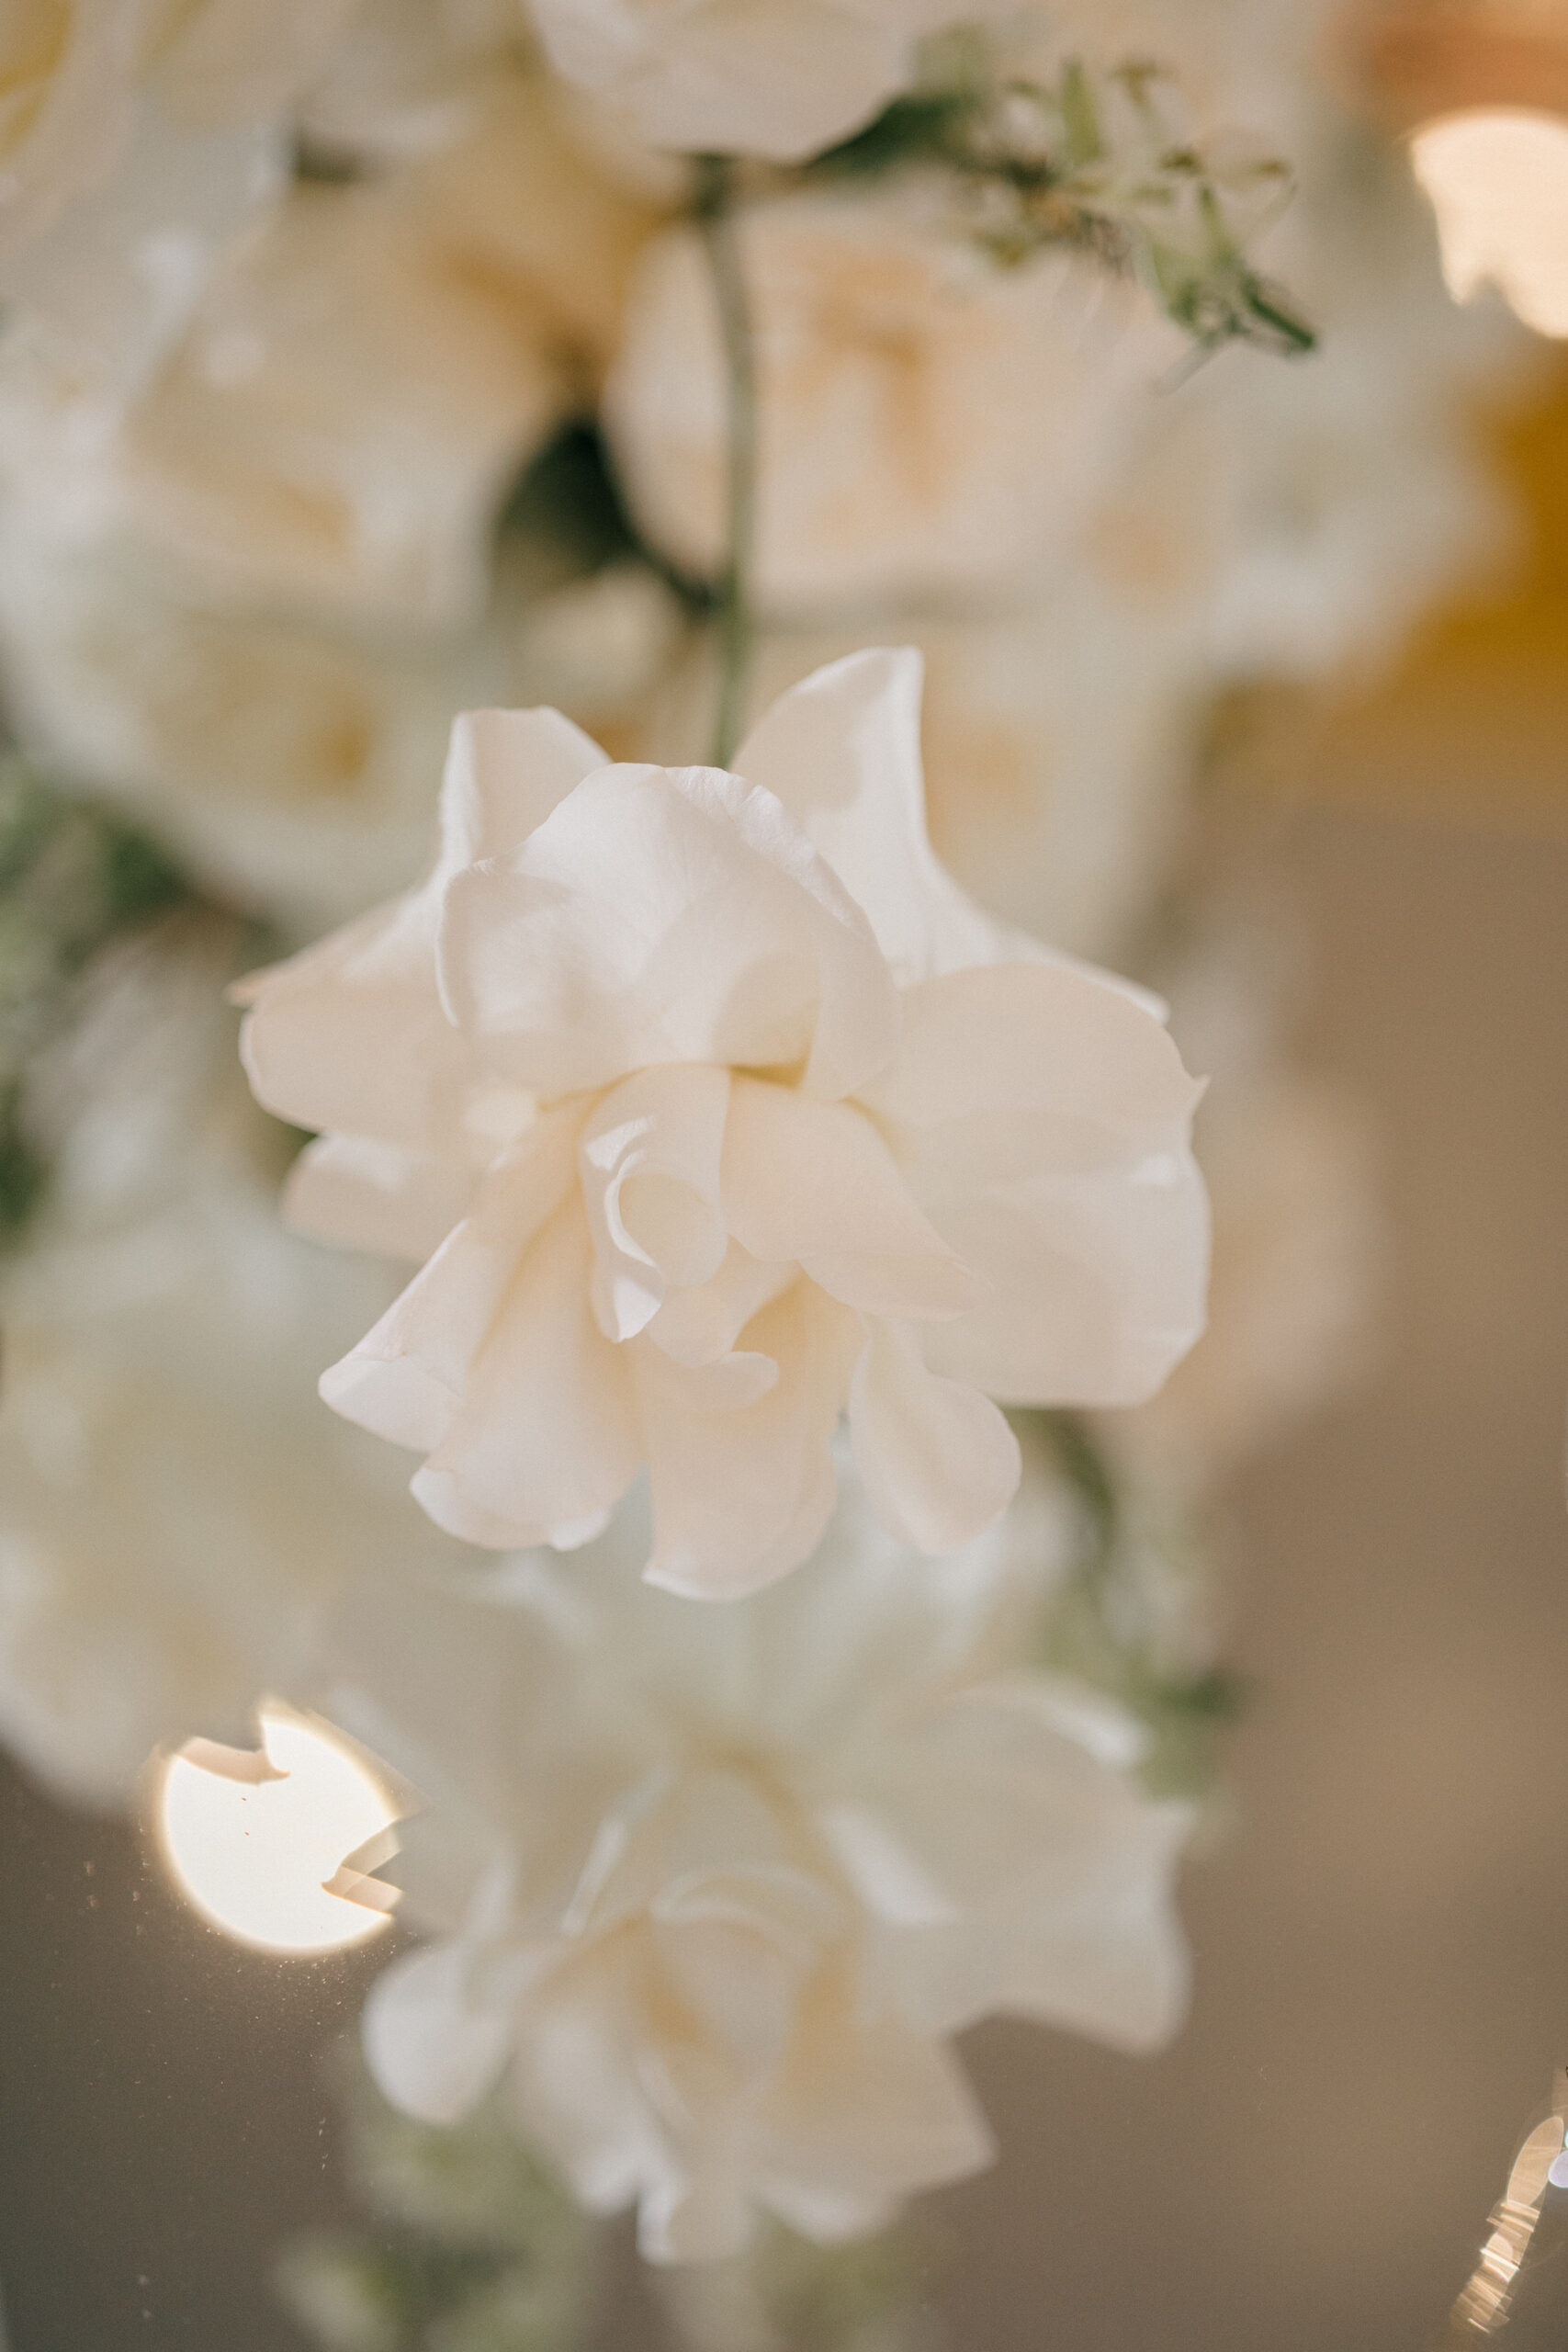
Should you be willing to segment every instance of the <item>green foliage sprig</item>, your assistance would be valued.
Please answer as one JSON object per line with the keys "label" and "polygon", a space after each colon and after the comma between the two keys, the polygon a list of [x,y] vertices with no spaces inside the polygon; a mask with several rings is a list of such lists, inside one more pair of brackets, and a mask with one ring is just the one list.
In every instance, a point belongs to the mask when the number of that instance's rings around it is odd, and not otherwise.
{"label": "green foliage sprig", "polygon": [[60,791],[19,754],[0,760],[0,1250],[16,1242],[41,1201],[48,1183],[48,1161],[27,1127],[24,1096],[25,1068],[66,1016],[73,984],[96,954],[112,938],[194,899],[195,893],[168,856],[143,834],[101,808]]}
{"label": "green foliage sprig", "polygon": [[823,174],[862,175],[919,162],[943,166],[958,182],[960,226],[1000,266],[1017,267],[1052,245],[1084,252],[1115,273],[1135,277],[1202,355],[1235,340],[1286,357],[1312,351],[1316,335],[1286,291],[1251,266],[1247,248],[1288,203],[1294,185],[1287,164],[1258,148],[1196,144],[1182,132],[1175,87],[1154,63],[1133,61],[1100,76],[1070,59],[1052,84],[1021,77],[998,66],[984,35],[970,32],[940,45],[928,83],[813,167]]}

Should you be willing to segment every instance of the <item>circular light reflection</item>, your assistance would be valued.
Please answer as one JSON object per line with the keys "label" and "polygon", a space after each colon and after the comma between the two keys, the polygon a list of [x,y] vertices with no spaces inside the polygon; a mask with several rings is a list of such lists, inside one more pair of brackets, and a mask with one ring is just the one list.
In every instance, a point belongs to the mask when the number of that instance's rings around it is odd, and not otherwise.
{"label": "circular light reflection", "polygon": [[1417,133],[1412,142],[1414,170],[1436,211],[1446,284],[1456,300],[1463,301],[1485,283],[1495,283],[1523,322],[1547,336],[1568,337],[1568,120],[1527,109],[1486,109],[1457,114],[1437,121]]}
{"label": "circular light reflection", "polygon": [[345,1859],[396,1818],[384,1789],[331,1727],[269,1702],[259,1713],[265,1752],[276,1776],[250,1780],[231,1777],[181,1753],[168,1760],[155,1796],[162,1848],[181,1892],[201,1916],[235,1939],[260,1950],[298,1954],[319,1953],[364,1942],[388,1926],[386,1915],[325,1890]]}

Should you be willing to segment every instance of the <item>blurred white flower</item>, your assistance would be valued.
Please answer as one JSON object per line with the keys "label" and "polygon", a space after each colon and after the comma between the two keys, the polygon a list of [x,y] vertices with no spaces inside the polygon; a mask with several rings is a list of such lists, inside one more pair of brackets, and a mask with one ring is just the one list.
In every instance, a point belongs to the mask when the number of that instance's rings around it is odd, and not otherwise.
{"label": "blurred white flower", "polygon": [[640,1463],[652,1468],[655,1581],[698,1595],[742,1594],[796,1566],[820,1536],[835,1491],[829,1441],[847,1404],[858,1470],[886,1524],[928,1552],[961,1543],[1002,1511],[1018,1481],[1017,1442],[993,1401],[1126,1403],[1151,1393],[1201,1328],[1207,1212],[1185,1138],[1197,1091],[1146,1001],[983,917],[936,864],[925,835],[919,747],[919,657],[866,652],[821,672],[774,706],[737,756],[736,772],[615,765],[555,711],[470,713],[453,730],[438,861],[423,888],[249,983],[246,1064],[265,1104],[323,1134],[294,1172],[290,1208],[307,1230],[429,1261],[381,1323],[321,1383],[337,1409],[429,1457],[412,1488],[440,1525],[481,1544],[578,1544],[598,1532]]}
{"label": "blurred white flower", "polygon": [[113,434],[86,446],[81,418],[55,387],[14,386],[5,435],[7,469],[35,497],[40,469],[54,472],[54,498],[79,515],[95,511],[192,566],[216,600],[263,595],[364,616],[451,623],[475,617],[485,601],[491,531],[506,490],[565,415],[589,401],[616,331],[627,270],[651,220],[647,208],[605,183],[558,130],[547,83],[501,73],[461,141],[423,164],[349,186],[304,183],[214,277],[180,346]]}
{"label": "blurred white flower", "polygon": [[420,873],[430,838],[434,789],[456,708],[536,700],[567,705],[607,730],[621,722],[671,660],[685,626],[676,596],[646,565],[624,561],[579,576],[560,548],[513,531],[492,568],[486,610],[467,628],[362,627],[349,615],[323,617],[264,595],[214,599],[209,571],[170,554],[91,496],[78,502],[56,461],[12,481],[0,504],[0,671],[10,725],[50,772],[110,796],[173,847],[196,877],[228,901],[263,912],[291,939],[309,938],[410,883]]}
{"label": "blurred white flower", "polygon": [[563,75],[595,96],[649,145],[697,153],[745,153],[779,163],[794,163],[836,144],[873,119],[913,80],[920,39],[951,25],[1016,14],[1020,0],[530,0],[532,14],[550,61]]}
{"label": "blurred white flower", "polygon": [[[693,1612],[637,1581],[638,1529],[623,1525],[570,1571],[537,1555],[499,1568],[487,1600],[374,1589],[342,1623],[334,1714],[415,1785],[433,1809],[404,1826],[395,1876],[410,1917],[443,1937],[392,1966],[370,1996],[365,2040],[376,2079],[393,2103],[433,2122],[455,2121],[499,2082],[523,2132],[558,2163],[592,2210],[639,2206],[641,2249],[656,2261],[717,2259],[744,2245],[760,2208],[819,2241],[874,2229],[913,2191],[970,2173],[991,2155],[989,2133],[944,2040],[987,2013],[1012,2012],[1137,2050],[1158,2044],[1180,2019],[1186,1963],[1168,1894],[1189,1809],[1139,1792],[1140,1727],[1114,1706],[1027,1667],[1043,1573],[998,1533],[940,1562],[913,1559],[880,1531],[852,1482],[819,1558],[742,1611]],[[1027,1549],[1048,1563],[1051,1535],[1037,1525]]]}
{"label": "blurred white flower", "polygon": [[358,0],[14,0],[0,28],[0,289],[12,311],[11,332],[39,338],[57,363],[112,390],[131,386],[192,303],[215,256],[257,203],[282,184],[288,143],[284,109],[328,58]]}
{"label": "blurred white flower", "polygon": [[12,724],[50,768],[104,789],[175,847],[194,875],[231,900],[264,911],[302,937],[358,910],[416,875],[429,838],[432,768],[440,762],[453,708],[490,694],[504,673],[488,639],[376,640],[280,613],[215,608],[197,581],[123,532],[73,529],[70,514],[47,497],[6,503],[0,536],[0,660]]}
{"label": "blurred white flower", "polygon": [[1463,311],[1447,296],[1433,221],[1400,151],[1375,142],[1360,126],[1324,112],[1303,139],[1301,194],[1269,243],[1269,256],[1320,328],[1320,348],[1308,362],[1279,370],[1277,382],[1224,363],[1206,390],[1201,428],[1181,433],[1168,462],[1208,488],[1197,513],[1188,504],[1195,558],[1210,563],[1213,658],[1222,677],[1315,676],[1386,661],[1438,598],[1494,573],[1516,548],[1517,525],[1485,450],[1477,395],[1499,404],[1524,390],[1536,360],[1527,337],[1498,304]]}
{"label": "blurred white flower", "polygon": [[[1024,268],[1002,269],[955,238],[941,186],[908,178],[872,198],[814,190],[749,207],[738,220],[754,336],[760,443],[755,591],[766,605],[808,610],[848,600],[994,588],[1052,557],[1093,508],[1159,372],[1181,354],[1182,341],[1141,290],[1072,254],[1050,253]],[[628,500],[648,539],[694,572],[714,573],[722,560],[727,525],[728,389],[713,297],[696,232],[677,227],[648,249],[633,290],[625,343],[605,390],[604,423]]]}
{"label": "blurred white flower", "polygon": [[78,515],[48,475],[0,508],[0,666],[11,724],[47,767],[111,796],[174,847],[194,875],[229,901],[263,912],[293,938],[313,937],[416,877],[429,844],[434,788],[455,709],[484,703],[538,700],[570,704],[593,723],[614,724],[670,658],[683,624],[674,596],[648,569],[627,563],[562,583],[558,554],[520,544],[509,547],[480,623],[467,629],[371,629],[332,624],[275,604],[213,603],[204,577],[89,508]]}
{"label": "blurred white flower", "polygon": [[50,1202],[38,1231],[0,1276],[6,1374],[0,1403],[0,1737],[66,1799],[101,1805],[126,1801],[155,1743],[198,1735],[252,1747],[254,1702],[312,1673],[323,1608],[340,1583],[429,1532],[383,1478],[378,1459],[320,1413],[311,1386],[319,1357],[388,1295],[380,1269],[335,1260],[278,1231],[273,1187],[257,1163],[257,1119],[225,1068],[230,1032],[219,994],[233,942],[175,928],[107,952],[94,970],[83,1018],[32,1069],[28,1107],[58,1155]]}

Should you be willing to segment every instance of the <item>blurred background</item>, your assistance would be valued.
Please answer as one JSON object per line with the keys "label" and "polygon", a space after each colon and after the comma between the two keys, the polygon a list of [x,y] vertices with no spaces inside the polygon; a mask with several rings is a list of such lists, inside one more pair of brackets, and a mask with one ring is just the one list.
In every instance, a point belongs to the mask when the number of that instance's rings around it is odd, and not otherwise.
{"label": "blurred background", "polygon": [[[1447,285],[1483,354],[1452,361],[1453,410],[1490,503],[1434,551],[1419,528],[1378,542],[1397,624],[1367,659],[1300,607],[1295,635],[1172,675],[1156,723],[1172,759],[1144,763],[1099,831],[1072,782],[1070,711],[1022,861],[1090,952],[1117,952],[1170,991],[1188,1059],[1220,1070],[1209,1124],[1235,1332],[1128,1446],[1158,1467],[1199,1428],[1215,1641],[1243,1698],[1180,1894],[1195,1964],[1191,2021],[1163,2056],[1133,2060],[1031,2026],[987,2024],[966,2047],[1003,2158],[990,2174],[919,2203],[906,2241],[908,2334],[852,2341],[981,2352],[1438,2352],[1511,2173],[1568,2052],[1568,18],[1551,6],[1437,0],[1371,14],[1359,65],[1387,152],[1417,173],[1442,229]],[[244,1949],[181,1897],[113,1740],[74,1748],[13,1693],[0,1773],[0,2267],[9,2352],[297,2352],[315,2342],[276,2286],[283,2248],[364,2214],[337,2055],[399,1929],[359,1949],[287,1956]],[[213,817],[208,746],[128,794],[123,732],[57,716],[96,639],[36,619],[82,550],[49,541],[36,484],[16,456],[0,537],[0,643],[21,757],[142,824],[186,880],[137,871],[161,920],[193,874],[231,927],[209,959],[220,978],[257,941],[310,934],[339,897],[374,898],[424,820],[400,780],[260,818],[254,777]],[[592,623],[636,656],[589,679],[604,730],[679,737],[706,672],[647,579],[632,583],[609,525],[615,582]],[[994,808],[935,774],[944,742],[967,759],[963,693],[928,719],[938,842],[978,888],[1010,862]],[[677,2343],[618,2227],[597,2256],[587,2341],[605,2352]],[[1549,2199],[1499,2333],[1518,2352],[1568,2342],[1568,2254]],[[550,625],[529,639],[525,677],[575,678],[582,641],[547,565]],[[763,671],[798,675],[847,628],[782,616],[763,642]],[[1269,1092],[1258,1069],[1289,1073],[1281,1124],[1225,1129],[1224,1070]],[[9,1094],[3,1193],[49,1119]],[[352,881],[332,865],[340,840],[376,833]],[[122,707],[127,673],[111,647],[101,711]],[[926,626],[938,688],[951,647],[941,613]],[[191,650],[171,632],[168,676],[189,687]],[[24,1364],[41,1310],[18,1289]],[[1258,475],[1240,493],[1258,512],[1281,485]],[[649,646],[679,689],[648,689]],[[122,1734],[131,1763],[149,1745],[140,1716]],[[1409,494],[1418,520],[1441,502],[1419,479]],[[722,2331],[708,2352],[769,2352]],[[284,1454],[256,1476],[270,1510]],[[1336,465],[1360,427],[1338,419]],[[825,2325],[803,2352],[840,2352]]]}

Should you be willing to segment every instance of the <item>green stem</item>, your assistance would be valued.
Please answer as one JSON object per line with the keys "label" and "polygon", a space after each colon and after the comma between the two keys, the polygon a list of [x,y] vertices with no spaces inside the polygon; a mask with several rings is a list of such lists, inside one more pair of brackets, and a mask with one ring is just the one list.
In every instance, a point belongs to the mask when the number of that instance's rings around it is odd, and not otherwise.
{"label": "green stem", "polygon": [[734,164],[725,157],[698,158],[695,215],[705,248],[718,315],[728,384],[728,514],[726,562],[718,583],[715,615],[719,672],[711,760],[716,766],[727,766],[740,737],[754,628],[750,594],[755,533],[756,485],[756,392],[751,323],[734,219]]}

